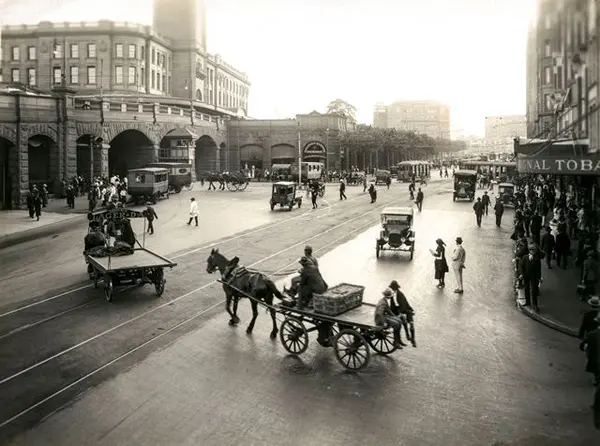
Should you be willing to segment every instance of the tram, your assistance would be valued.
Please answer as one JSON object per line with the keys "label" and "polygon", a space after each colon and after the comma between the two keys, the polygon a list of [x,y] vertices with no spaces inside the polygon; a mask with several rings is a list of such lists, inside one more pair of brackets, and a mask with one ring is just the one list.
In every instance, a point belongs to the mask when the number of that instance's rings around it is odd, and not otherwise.
{"label": "tram", "polygon": [[477,171],[478,174],[491,174],[494,181],[503,182],[512,182],[517,175],[516,162],[490,161],[463,160],[459,162],[460,170],[472,170]]}
{"label": "tram", "polygon": [[398,167],[397,175],[398,181],[408,182],[414,177],[420,178],[421,177],[430,178],[431,162],[425,161],[411,160],[413,161],[405,161],[398,163],[397,167]]}

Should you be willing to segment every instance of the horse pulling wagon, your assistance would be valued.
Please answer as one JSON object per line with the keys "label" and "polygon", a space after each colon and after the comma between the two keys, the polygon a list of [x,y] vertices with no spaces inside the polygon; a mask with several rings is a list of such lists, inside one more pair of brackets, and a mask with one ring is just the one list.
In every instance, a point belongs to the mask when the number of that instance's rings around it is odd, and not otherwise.
{"label": "horse pulling wagon", "polygon": [[223,285],[239,296],[247,297],[251,302],[257,303],[285,317],[280,327],[279,334],[281,344],[290,354],[299,355],[308,350],[309,340],[309,333],[316,331],[321,332],[324,328],[330,332],[331,343],[321,344],[325,347],[332,347],[337,360],[346,370],[359,371],[367,367],[370,360],[371,350],[383,355],[388,355],[397,350],[392,329],[388,327],[376,326],[374,322],[375,305],[361,301],[364,287],[356,285],[340,284],[330,288],[323,295],[313,295],[313,308],[300,309],[294,307],[290,301],[284,299],[281,304],[270,305],[226,281],[220,280]]}

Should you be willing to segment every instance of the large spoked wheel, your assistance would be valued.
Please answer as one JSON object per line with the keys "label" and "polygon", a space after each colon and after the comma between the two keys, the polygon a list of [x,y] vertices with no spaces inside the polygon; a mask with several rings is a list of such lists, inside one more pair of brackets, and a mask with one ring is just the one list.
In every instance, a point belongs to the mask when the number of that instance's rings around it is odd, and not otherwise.
{"label": "large spoked wheel", "polygon": [[336,357],[339,363],[348,370],[353,371],[358,371],[366,367],[369,363],[370,355],[369,345],[363,336],[354,329],[344,329],[334,338],[334,348]]}
{"label": "large spoked wheel", "polygon": [[393,332],[390,330],[380,330],[375,332],[369,340],[370,346],[378,353],[384,355],[388,355],[392,353],[397,350],[394,340]]}
{"label": "large spoked wheel", "polygon": [[295,355],[299,355],[307,351],[309,339],[307,330],[303,323],[299,319],[290,317],[285,319],[280,328],[280,341],[284,348],[290,353]]}
{"label": "large spoked wheel", "polygon": [[111,277],[107,275],[104,279],[104,292],[105,298],[108,302],[112,302],[114,289],[113,281],[112,277]]}
{"label": "large spoked wheel", "polygon": [[245,182],[240,183],[238,189],[239,191],[243,191],[247,188],[249,183],[248,181],[243,181]]}
{"label": "large spoked wheel", "polygon": [[237,183],[231,182],[231,181],[226,183],[226,186],[228,190],[234,192],[238,190],[238,186]]}
{"label": "large spoked wheel", "polygon": [[166,281],[164,278],[164,273],[162,269],[161,269],[156,272],[155,282],[154,283],[155,287],[156,295],[160,297],[164,293]]}

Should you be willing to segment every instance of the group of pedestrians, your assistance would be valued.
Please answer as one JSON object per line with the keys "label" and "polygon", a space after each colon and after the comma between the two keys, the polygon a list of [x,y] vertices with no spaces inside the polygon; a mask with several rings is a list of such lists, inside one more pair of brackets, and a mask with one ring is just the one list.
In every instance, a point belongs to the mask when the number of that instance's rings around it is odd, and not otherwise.
{"label": "group of pedestrians", "polygon": [[[466,252],[463,246],[463,241],[462,237],[456,237],[455,241],[456,245],[451,257],[452,267],[455,277],[457,285],[453,293],[464,294],[463,277],[463,273],[466,268]],[[449,266],[446,257],[446,243],[441,239],[436,239],[436,250],[429,250],[434,258],[434,274],[435,280],[438,280],[437,287],[441,289],[445,288],[445,274],[449,272]]]}
{"label": "group of pedestrians", "polygon": [[[489,213],[489,208],[491,205],[491,199],[486,190],[481,198],[479,196],[473,206],[473,210],[475,214],[476,218],[476,223],[478,227],[481,227],[484,214],[486,217]],[[501,227],[502,218],[505,210],[504,205],[502,201],[502,196],[496,197],[496,202],[494,205],[495,223],[497,227]]]}

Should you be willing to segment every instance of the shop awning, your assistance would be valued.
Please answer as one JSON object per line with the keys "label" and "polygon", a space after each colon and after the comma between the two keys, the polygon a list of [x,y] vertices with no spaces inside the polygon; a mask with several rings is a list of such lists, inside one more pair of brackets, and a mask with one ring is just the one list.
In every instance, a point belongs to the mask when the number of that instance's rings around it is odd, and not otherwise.
{"label": "shop awning", "polygon": [[517,159],[517,172],[527,174],[555,174],[578,175],[600,175],[600,153],[588,153],[589,139],[541,140],[537,139],[529,141],[516,143]]}

